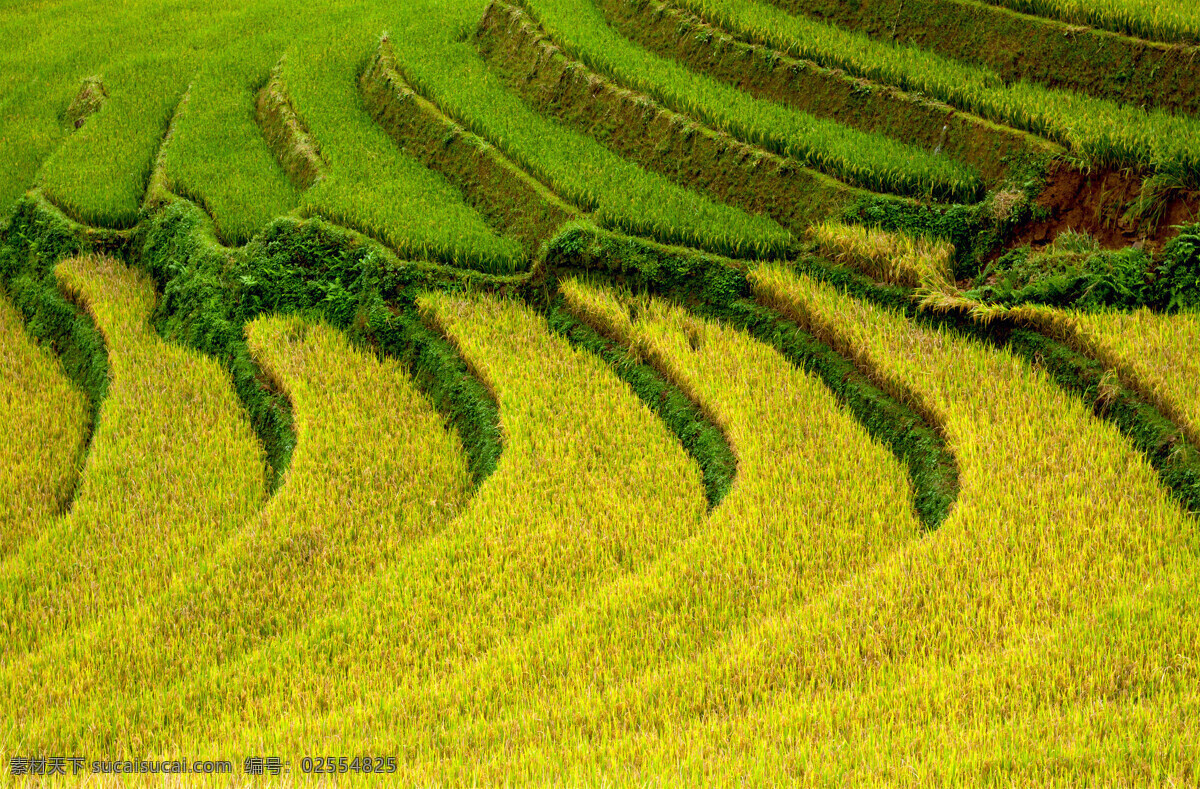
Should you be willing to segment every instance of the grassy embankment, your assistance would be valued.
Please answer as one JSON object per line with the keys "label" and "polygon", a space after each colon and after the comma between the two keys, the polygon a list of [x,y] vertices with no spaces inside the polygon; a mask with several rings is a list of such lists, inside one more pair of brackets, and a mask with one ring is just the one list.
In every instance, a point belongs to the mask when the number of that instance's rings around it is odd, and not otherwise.
{"label": "grassy embankment", "polygon": [[884,136],[864,132],[831,120],[820,118],[781,103],[760,99],[670,59],[663,58],[624,37],[611,27],[594,2],[565,2],[561,0],[522,0],[521,4],[540,23],[554,41],[592,69],[625,87],[647,94],[673,111],[688,115],[723,132],[864,189],[907,196],[971,202],[982,197],[983,185],[976,172],[959,162]]}
{"label": "grassy embankment", "polygon": [[1067,147],[1075,155],[1094,167],[1137,167],[1160,173],[1187,187],[1200,186],[1200,124],[1193,117],[1128,105],[1026,82],[1010,83],[986,67],[959,62],[926,50],[874,38],[784,10],[761,0],[672,0],[676,4],[745,37],[790,54],[883,83],[926,94],[997,123],[1043,136]]}

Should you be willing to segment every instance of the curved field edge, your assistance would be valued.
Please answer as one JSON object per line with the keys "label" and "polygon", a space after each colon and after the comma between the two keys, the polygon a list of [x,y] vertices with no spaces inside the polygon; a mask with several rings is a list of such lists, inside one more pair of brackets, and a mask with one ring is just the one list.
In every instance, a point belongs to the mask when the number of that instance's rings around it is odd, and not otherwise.
{"label": "curved field edge", "polygon": [[603,330],[574,314],[558,292],[544,313],[549,327],[577,348],[585,350],[603,359],[617,376],[626,382],[650,409],[662,420],[700,467],[709,510],[718,506],[728,493],[735,480],[737,472],[737,459],[724,432],[704,410],[703,406],[654,366],[646,363],[630,352],[627,346],[611,338]]}
{"label": "curved field edge", "polygon": [[23,321],[25,330],[33,339],[54,353],[64,374],[86,398],[87,415],[82,452],[85,456],[92,442],[101,406],[109,389],[110,367],[104,339],[90,315],[61,290],[54,275],[54,268],[62,260],[92,251],[111,252],[124,249],[128,236],[115,232],[87,229],[71,221],[48,202],[35,195],[22,198],[15,206],[7,222],[0,226],[0,284]]}
{"label": "curved field edge", "polygon": [[[475,483],[490,475],[501,452],[501,435],[495,401],[442,335],[423,324],[412,306],[417,293],[424,290],[458,290],[480,286],[503,291],[515,287],[520,278],[502,278],[430,265],[401,263],[387,248],[355,232],[320,220],[277,219],[241,248],[224,248],[212,234],[211,219],[191,201],[166,194],[134,233],[111,233],[75,224],[34,193],[21,200],[3,237],[0,262],[16,261],[43,273],[63,257],[95,251],[113,253],[148,271],[161,294],[153,319],[160,334],[218,358],[230,369],[237,393],[264,448],[271,471],[271,490],[278,488],[295,444],[288,399],[273,388],[247,350],[243,326],[263,311],[304,312],[347,332],[354,341],[400,359],[447,422],[455,426],[466,448]],[[106,385],[107,370],[93,367],[84,370]],[[307,268],[292,265],[297,258],[311,262]]]}
{"label": "curved field edge", "polygon": [[876,384],[878,377],[868,368],[784,317],[755,303],[746,269],[729,260],[622,236],[579,225],[563,233],[551,243],[540,275],[550,278],[578,272],[620,283],[635,292],[646,292],[678,300],[702,317],[732,324],[773,348],[797,367],[817,375],[873,437],[882,442],[909,469],[917,512],[926,528],[936,528],[947,515],[958,492],[958,465],[947,447],[937,420],[902,388],[887,391]]}
{"label": "curved field edge", "polygon": [[962,298],[921,295],[915,289],[877,281],[845,266],[834,265],[818,257],[806,256],[794,262],[795,270],[846,291],[857,298],[899,311],[905,317],[935,328],[950,328],[998,347],[1008,348],[1037,368],[1046,371],[1059,387],[1082,399],[1097,417],[1114,424],[1132,445],[1147,458],[1163,484],[1186,511],[1200,513],[1200,446],[1190,439],[1192,429],[1180,406],[1163,397],[1133,366],[1080,329],[1076,320],[1052,309],[1029,306],[999,309]]}
{"label": "curved field edge", "polygon": [[85,304],[103,335],[111,356],[111,387],[100,413],[95,436],[70,513],[28,542],[0,567],[0,605],[5,609],[5,655],[15,655],[167,587],[178,572],[201,561],[205,551],[230,533],[263,504],[264,468],[260,447],[235,396],[227,370],[213,359],[160,338],[149,323],[157,296],[147,275],[110,256],[91,255],[66,259],[54,268],[61,287]]}
{"label": "curved field edge", "polygon": [[89,435],[88,398],[64,373],[61,361],[52,351],[36,342],[25,330],[21,316],[11,304],[7,294],[0,287],[0,558],[8,554],[23,540],[45,529],[53,518],[66,512],[74,495]]}
{"label": "curved field edge", "polygon": [[235,533],[210,548],[205,560],[181,569],[173,586],[119,617],[111,617],[90,628],[68,633],[32,659],[4,666],[0,691],[18,699],[37,686],[56,701],[39,709],[35,705],[21,735],[26,746],[64,741],[64,732],[103,730],[95,721],[110,723],[118,734],[98,748],[119,743],[132,750],[139,747],[135,711],[160,698],[162,689],[185,677],[202,676],[215,663],[222,665],[345,607],[383,571],[442,530],[467,501],[471,485],[465,457],[456,434],[419,393],[400,363],[351,344],[343,333],[295,314],[260,316],[246,326],[251,354],[295,403],[299,445],[285,484],[268,505],[256,511]]}

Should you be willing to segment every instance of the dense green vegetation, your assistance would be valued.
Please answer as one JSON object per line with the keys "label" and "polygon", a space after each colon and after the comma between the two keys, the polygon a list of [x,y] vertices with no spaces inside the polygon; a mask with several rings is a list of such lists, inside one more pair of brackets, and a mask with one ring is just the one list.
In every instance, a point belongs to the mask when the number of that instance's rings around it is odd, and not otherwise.
{"label": "dense green vegetation", "polygon": [[496,0],[330,0],[287,6],[261,0],[0,3],[0,701],[0,770],[48,754],[231,759],[240,784],[246,756],[282,756],[296,782],[331,769],[338,785],[1197,785],[1198,514],[1200,510],[1200,124],[1184,110],[1200,101],[1188,64],[1198,21],[1188,8],[1154,0]]}

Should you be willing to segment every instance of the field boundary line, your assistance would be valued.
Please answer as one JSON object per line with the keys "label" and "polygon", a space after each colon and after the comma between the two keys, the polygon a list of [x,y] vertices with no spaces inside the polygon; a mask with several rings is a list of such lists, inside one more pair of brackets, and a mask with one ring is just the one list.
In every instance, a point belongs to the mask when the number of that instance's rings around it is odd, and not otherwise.
{"label": "field boundary line", "polygon": [[[674,59],[695,71],[713,76],[763,99],[780,101],[817,116],[829,118],[868,132],[881,134],[915,145],[917,141],[902,138],[891,118],[903,117],[916,129],[908,133],[925,147],[941,146],[942,151],[978,168],[988,182],[1001,182],[1011,167],[1002,158],[1021,151],[1036,156],[1056,156],[1067,150],[1058,142],[950,105],[946,102],[873,78],[854,76],[841,69],[828,67],[808,58],[794,56],[769,45],[757,43],[670,0],[652,0],[644,11],[635,14],[631,6],[618,0],[594,0],[619,32],[663,57]],[[972,146],[979,134],[996,143],[995,149],[986,144]]]}
{"label": "field boundary line", "polygon": [[[475,40],[485,61],[503,76],[510,88],[537,109],[590,136],[636,164],[716,199],[753,213],[766,214],[787,227],[798,228],[836,211],[861,195],[878,195],[712,128],[690,117],[667,109],[647,95],[622,87],[567,55],[522,8],[499,0],[493,0],[481,21]],[[899,201],[909,198],[886,195]]]}
{"label": "field boundary line", "polygon": [[563,224],[580,218],[585,212],[565,199],[479,135],[469,130],[449,115],[431,99],[421,94],[404,75],[385,33],[370,63],[359,79],[359,88],[367,109],[373,118],[404,151],[416,157],[426,166],[441,173],[462,192],[468,203],[477,209],[501,232],[511,233],[523,242],[531,254]]}

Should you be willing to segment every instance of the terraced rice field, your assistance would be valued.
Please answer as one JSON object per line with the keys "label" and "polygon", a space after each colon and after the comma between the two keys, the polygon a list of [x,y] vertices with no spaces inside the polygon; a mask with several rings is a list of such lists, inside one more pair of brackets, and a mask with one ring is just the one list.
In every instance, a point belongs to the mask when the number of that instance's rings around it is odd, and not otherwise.
{"label": "terraced rice field", "polygon": [[1156,0],[346,0],[283,6],[261,0],[0,3],[0,656],[0,784],[65,785],[179,785],[417,785],[1200,786],[1200,536],[1200,19],[1189,5]]}

